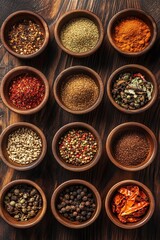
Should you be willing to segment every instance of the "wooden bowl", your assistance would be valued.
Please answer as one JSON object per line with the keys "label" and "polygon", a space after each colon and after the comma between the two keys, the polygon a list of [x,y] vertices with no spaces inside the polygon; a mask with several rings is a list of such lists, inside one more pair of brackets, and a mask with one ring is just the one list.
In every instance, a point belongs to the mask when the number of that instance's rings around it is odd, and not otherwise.
{"label": "wooden bowl", "polygon": [[[9,15],[4,21],[1,28],[1,39],[3,44],[7,51],[13,55],[14,56],[20,58],[27,59],[35,57],[42,53],[46,47],[49,41],[49,31],[48,26],[43,18],[38,14],[31,11],[23,10],[19,11],[17,11]],[[8,42],[8,34],[9,30],[11,27],[12,26],[18,22],[24,20],[24,19],[31,20],[33,21],[40,26],[41,29],[44,34],[44,40],[43,44],[38,51],[35,52],[31,54],[25,55],[20,54],[15,52],[11,47]]]}
{"label": "wooden bowl", "polygon": [[[157,141],[155,136],[153,132],[146,126],[140,123],[134,122],[127,122],[122,124],[121,124],[114,128],[110,133],[107,138],[106,143],[106,149],[108,156],[112,163],[121,169],[129,171],[136,171],[141,170],[145,168],[150,165],[156,156],[157,152]],[[127,131],[134,131],[134,130],[139,132],[140,133],[142,132],[145,136],[148,141],[150,147],[149,152],[145,160],[140,164],[133,166],[128,166],[124,165],[115,159],[114,151],[115,141],[119,135],[120,136]]]}
{"label": "wooden bowl", "polygon": [[[74,10],[66,13],[59,18],[55,25],[54,33],[56,42],[63,51],[75,57],[80,57],[78,58],[90,56],[92,54],[96,52],[101,45],[103,40],[104,34],[104,32],[102,24],[99,18],[93,13],[89,11],[85,10]],[[60,36],[61,31],[63,26],[69,22],[71,20],[76,18],[80,18],[82,17],[87,18],[94,22],[98,29],[99,33],[99,39],[97,43],[94,48],[86,52],[78,53],[68,50],[70,49],[65,48],[61,41]]]}
{"label": "wooden bowl", "polygon": [[[128,114],[132,114],[141,113],[145,111],[151,107],[155,102],[157,98],[158,92],[158,87],[157,82],[155,77],[150,70],[146,68],[143,66],[135,64],[128,64],[130,65],[125,65],[115,70],[111,75],[108,80],[107,85],[107,91],[108,97],[112,104],[120,111]],[[153,84],[153,88],[152,97],[150,101],[145,104],[145,105],[138,109],[133,110],[124,108],[117,103],[115,101],[113,98],[111,91],[112,91],[113,84],[120,74],[124,73],[128,73],[126,72],[141,73],[143,76],[144,74],[145,79]]]}
{"label": "wooden bowl", "polygon": [[[133,229],[138,228],[142,226],[148,222],[152,216],[155,208],[155,203],[153,195],[149,189],[148,188],[148,187],[141,183],[141,182],[133,180],[125,180],[120,182],[119,182],[116,184],[112,186],[112,187],[107,194],[105,200],[105,209],[108,216],[111,221],[116,225],[121,228],[126,229]],[[111,205],[112,200],[118,188],[125,186],[129,186],[130,185],[136,185],[141,189],[142,189],[147,196],[148,196],[150,205],[149,204],[149,208],[145,215],[142,218],[142,219],[137,222],[133,223],[124,223],[120,222],[116,215],[112,212]]]}
{"label": "wooden bowl", "polygon": [[[28,228],[32,227],[40,222],[44,216],[47,208],[47,203],[45,195],[42,189],[34,182],[30,180],[24,179],[18,179],[20,180],[16,180],[12,181],[3,187],[3,188],[0,193],[0,209],[1,217],[10,225],[16,228]],[[18,221],[11,216],[6,210],[4,206],[4,198],[6,194],[9,190],[17,185],[22,185],[20,184],[25,184],[30,185],[33,187],[37,189],[37,190],[40,194],[42,198],[42,207],[39,211],[36,216],[32,218],[27,221]]]}
{"label": "wooden bowl", "polygon": [[[115,50],[124,55],[134,57],[144,54],[150,50],[154,44],[156,40],[157,34],[157,26],[155,20],[147,13],[141,10],[132,8],[128,8],[130,9],[126,9],[119,12],[112,17],[108,25],[107,32],[108,38],[111,44]],[[141,20],[146,23],[149,27],[151,32],[151,38],[149,44],[144,50],[137,52],[126,52],[121,50],[115,43],[113,39],[113,35],[114,29],[116,24],[123,19],[125,19],[129,17],[135,17]]]}
{"label": "wooden bowl", "polygon": [[[2,100],[5,105],[11,110],[19,114],[27,115],[32,114],[33,114],[39,111],[44,107],[47,102],[49,95],[49,85],[48,81],[42,72],[32,67],[26,66],[18,66],[20,67],[16,67],[9,71],[3,78],[1,83],[1,87],[0,91]],[[16,77],[22,74],[26,74],[30,74],[34,76],[35,76],[42,81],[45,87],[45,93],[44,97],[42,101],[37,107],[29,109],[21,109],[15,106],[11,101],[9,97],[9,86],[12,80]]]}
{"label": "wooden bowl", "polygon": [[[3,161],[7,166],[20,171],[24,171],[32,169],[38,165],[44,159],[46,152],[47,148],[47,144],[46,139],[43,133],[39,128],[32,124],[25,122],[19,122],[11,125],[6,128],[5,128],[0,137],[0,156]],[[34,161],[33,162],[26,165],[17,163],[9,159],[9,157],[6,148],[7,148],[8,138],[10,134],[19,129],[21,129],[22,128],[27,128],[32,130],[37,133],[37,134],[40,138],[42,143],[42,147],[41,152],[38,158]]]}
{"label": "wooden bowl", "polygon": [[[86,181],[78,179],[73,179],[63,183],[56,188],[52,195],[51,202],[51,209],[54,216],[61,224],[69,228],[78,229],[80,229],[88,226],[92,224],[98,217],[100,213],[102,204],[100,195],[96,188],[90,183]],[[74,222],[69,220],[61,215],[58,211],[56,207],[59,194],[66,188],[73,185],[83,185],[89,189],[90,189],[94,196],[96,204],[96,207],[95,212],[94,212],[92,217],[86,221],[81,223],[79,222]]]}
{"label": "wooden bowl", "polygon": [[[101,103],[103,96],[104,92],[104,88],[103,83],[99,75],[93,70],[87,67],[83,66],[72,66],[74,67],[70,67],[62,71],[57,77],[54,83],[53,90],[54,95],[55,99],[61,108],[65,109],[64,110],[73,114],[85,114],[90,112],[97,108],[100,103]],[[88,76],[92,79],[93,79],[99,90],[99,95],[96,101],[93,105],[86,109],[82,110],[72,110],[67,107],[63,102],[61,96],[61,88],[63,84],[67,82],[68,79],[74,75],[78,75],[76,74],[83,74]]]}
{"label": "wooden bowl", "polygon": [[[88,170],[95,166],[99,160],[102,154],[102,142],[100,136],[96,130],[91,126],[88,124],[81,122],[74,122],[65,125],[58,130],[55,135],[52,142],[52,150],[54,157],[59,164],[64,168],[71,171],[79,172]],[[80,166],[76,166],[65,162],[60,155],[59,149],[58,146],[59,141],[62,136],[71,129],[84,129],[92,133],[95,137],[97,141],[98,145],[97,153],[95,154],[94,158],[90,162]]]}

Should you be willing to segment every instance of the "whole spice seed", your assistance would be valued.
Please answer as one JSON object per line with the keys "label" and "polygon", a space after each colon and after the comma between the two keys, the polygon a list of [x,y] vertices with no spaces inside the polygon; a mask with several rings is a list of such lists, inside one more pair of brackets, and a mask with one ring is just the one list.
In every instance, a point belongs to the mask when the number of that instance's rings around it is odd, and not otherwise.
{"label": "whole spice seed", "polygon": [[86,130],[80,129],[72,129],[70,130],[62,136],[59,142],[59,151],[60,155],[62,158],[66,163],[78,166],[84,165],[92,161],[96,153],[97,153],[98,147],[97,141],[94,135],[90,132]]}
{"label": "whole spice seed", "polygon": [[27,221],[32,218],[36,216],[39,211],[42,207],[42,198],[40,194],[35,188],[30,185],[24,184],[19,184],[10,189],[7,193],[4,198],[4,205],[6,210],[15,220],[20,221]]}
{"label": "whole spice seed", "polygon": [[116,215],[120,221],[121,222],[125,224],[126,223],[132,223],[140,221],[146,213],[150,205],[148,197],[144,192],[144,191],[139,188],[138,186],[134,185],[128,185],[130,186],[125,186],[118,189],[112,201],[112,210]]}
{"label": "whole spice seed", "polygon": [[19,54],[23,55],[27,55],[32,54],[38,51],[42,46],[44,42],[44,33],[41,28],[40,25],[31,20],[25,19],[16,23],[12,26],[11,27],[8,33],[8,42],[13,51]]}
{"label": "whole spice seed", "polygon": [[27,165],[37,160],[40,154],[41,154],[42,146],[42,141],[38,134],[32,130],[28,128],[19,128],[19,129],[11,133],[8,138],[7,147],[7,153],[10,160],[19,164],[23,165]]}
{"label": "whole spice seed", "polygon": [[149,153],[150,148],[149,143],[144,133],[143,133],[139,131],[126,131],[123,133],[115,140],[114,144],[114,148],[113,150],[115,159],[120,163],[125,166],[135,166],[144,162],[146,159]]}
{"label": "whole spice seed", "polygon": [[35,76],[27,74],[21,74],[13,79],[10,84],[9,87],[9,98],[11,101],[13,105],[20,109],[31,109],[36,107],[41,103],[44,98],[45,92],[45,87],[42,81],[43,80],[41,80]]}
{"label": "whole spice seed", "polygon": [[120,21],[119,21],[115,27],[113,35],[113,39],[118,48],[125,52],[139,52],[145,49],[149,44],[151,37],[151,31],[148,25],[140,19],[136,18],[127,18]]}
{"label": "whole spice seed", "polygon": [[96,204],[94,196],[90,189],[89,190],[86,186],[80,185],[74,185],[66,188],[62,191],[58,197],[57,202],[57,206],[56,206],[59,213],[63,215],[64,217],[73,222],[84,222],[91,218],[92,217],[94,213],[96,208]]}
{"label": "whole spice seed", "polygon": [[67,79],[65,83],[62,85],[61,90],[61,98],[65,106],[74,111],[86,110],[94,104],[98,98],[99,94],[99,90],[97,85],[96,84],[93,79],[86,75],[82,74],[77,74],[79,75],[74,75]]}
{"label": "whole spice seed", "polygon": [[116,102],[118,104],[123,108],[133,110],[138,109],[142,107],[148,103],[151,99],[152,98],[153,86],[151,82],[147,81],[143,75],[139,73],[122,73],[124,74],[120,74],[120,76],[115,81],[112,88],[112,94],[113,98]]}
{"label": "whole spice seed", "polygon": [[71,20],[66,24],[63,26],[61,31],[60,36],[61,41],[65,48],[66,48],[73,52],[77,53],[81,53],[89,51],[93,49],[96,45],[98,41],[99,37],[99,33],[98,28],[95,23],[91,20],[87,18],[82,18],[76,18]]}

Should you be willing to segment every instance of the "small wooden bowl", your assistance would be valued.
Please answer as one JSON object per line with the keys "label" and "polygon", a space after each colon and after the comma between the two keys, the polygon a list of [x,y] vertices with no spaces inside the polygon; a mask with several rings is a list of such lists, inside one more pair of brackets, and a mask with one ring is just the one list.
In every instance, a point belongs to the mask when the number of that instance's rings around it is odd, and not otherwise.
{"label": "small wooden bowl", "polygon": [[[9,53],[18,58],[28,59],[31,58],[35,57],[42,53],[47,46],[47,45],[49,41],[49,30],[48,26],[43,18],[38,14],[31,11],[23,10],[19,11],[17,11],[9,15],[4,21],[1,28],[1,39],[4,46]],[[11,26],[24,19],[28,19],[33,21],[40,26],[41,29],[44,34],[44,42],[40,49],[32,54],[24,55],[14,52],[8,42],[8,32]]]}
{"label": "small wooden bowl", "polygon": [[[98,217],[100,213],[102,205],[100,195],[96,188],[90,183],[86,181],[78,179],[73,179],[63,183],[56,188],[52,195],[51,202],[51,209],[54,216],[57,220],[59,222],[63,225],[69,228],[75,229],[79,229],[84,228],[92,224]],[[73,185],[84,185],[84,187],[86,187],[90,189],[93,194],[95,198],[96,205],[96,209],[93,215],[90,219],[86,221],[81,223],[77,222],[73,222],[67,219],[60,214],[57,210],[56,206],[58,197],[61,192],[66,188]]]}
{"label": "small wooden bowl", "polygon": [[[82,57],[87,57],[96,52],[101,45],[103,40],[104,34],[104,32],[102,24],[99,18],[93,13],[89,11],[85,10],[74,10],[66,13],[59,18],[55,25],[54,33],[55,37],[55,39],[60,48],[68,54],[72,55],[72,56],[81,58]],[[77,53],[73,52],[66,48],[64,46],[61,41],[60,36],[61,30],[64,25],[71,20],[76,18],[80,18],[81,17],[87,18],[94,22],[97,27],[99,31],[99,39],[95,47],[92,49],[86,52],[81,53]]]}
{"label": "small wooden bowl", "polygon": [[[132,114],[141,113],[145,111],[151,107],[155,102],[157,98],[158,94],[158,87],[157,82],[155,77],[150,70],[145,67],[141,65],[133,64],[128,64],[130,65],[125,65],[115,70],[111,75],[108,80],[107,85],[107,92],[109,99],[114,106],[120,111],[128,114]],[[112,91],[112,87],[114,82],[119,76],[119,75],[123,73],[128,73],[126,72],[141,73],[143,76],[144,74],[145,79],[153,84],[153,89],[152,96],[151,100],[142,107],[138,109],[133,110],[127,109],[124,108],[117,103],[115,101],[113,98],[111,91]]]}
{"label": "small wooden bowl", "polygon": [[[36,69],[32,67],[26,66],[19,66],[21,67],[16,67],[9,71],[3,78],[1,83],[1,87],[0,91],[2,100],[5,105],[11,110],[19,114],[21,114],[26,115],[33,114],[39,111],[44,107],[47,102],[49,95],[49,84],[46,78],[43,73]],[[42,101],[37,107],[30,109],[21,109],[16,107],[11,101],[9,97],[9,86],[12,80],[16,77],[22,74],[30,74],[37,77],[38,78],[42,81],[45,87],[45,93],[44,97]]]}
{"label": "small wooden bowl", "polygon": [[[72,66],[74,67],[70,67],[62,71],[57,77],[54,83],[53,90],[54,95],[55,99],[61,108],[65,109],[64,110],[73,114],[85,114],[90,112],[97,108],[100,103],[101,103],[103,96],[104,92],[104,88],[103,83],[99,75],[93,70],[87,67],[83,66]],[[93,79],[93,80],[96,84],[99,90],[99,95],[95,103],[90,107],[84,110],[72,110],[67,107],[66,107],[61,98],[61,88],[64,83],[66,83],[67,79],[69,79],[72,75],[83,74],[88,76]]]}
{"label": "small wooden bowl", "polygon": [[[155,157],[157,153],[157,142],[156,138],[154,134],[148,127],[143,124],[135,122],[128,122],[119,125],[112,130],[108,136],[106,142],[106,149],[108,156],[112,163],[121,169],[129,171],[136,171],[141,170],[145,168],[151,164]],[[140,164],[133,166],[127,166],[123,165],[115,159],[114,152],[114,144],[117,137],[127,131],[135,131],[141,132],[145,135],[147,140],[148,140],[150,148],[147,158]]]}
{"label": "small wooden bowl", "polygon": [[[132,180],[126,180],[119,182],[116,184],[112,186],[112,187],[107,194],[105,200],[105,209],[108,216],[111,221],[116,225],[121,228],[126,229],[133,229],[138,228],[142,226],[148,222],[152,216],[155,208],[155,203],[153,195],[147,186],[138,181]],[[126,223],[126,224],[119,221],[119,220],[113,212],[112,213],[111,204],[112,200],[116,192],[119,188],[124,186],[128,186],[129,185],[136,185],[141,188],[148,197],[150,203],[149,208],[145,215],[144,215],[140,221],[133,223]]]}
{"label": "small wooden bowl", "polygon": [[[24,171],[32,169],[38,165],[39,165],[42,160],[44,159],[46,152],[47,148],[47,144],[46,139],[43,133],[39,128],[32,124],[25,122],[19,122],[11,125],[6,128],[5,128],[0,137],[0,154],[1,158],[3,161],[7,166],[20,171]],[[41,152],[37,160],[36,160],[31,163],[26,165],[22,164],[19,164],[10,160],[6,149],[9,135],[20,128],[27,128],[32,130],[37,133],[40,138],[42,142],[42,147]]]}
{"label": "small wooden bowl", "polygon": [[[65,125],[58,130],[53,139],[52,144],[52,150],[54,157],[59,164],[64,168],[71,171],[78,172],[85,171],[90,169],[97,164],[102,154],[102,142],[100,136],[96,130],[91,126],[88,124],[81,122],[74,122]],[[58,143],[60,139],[66,132],[70,130],[71,129],[84,129],[92,133],[95,137],[97,141],[98,145],[98,149],[96,154],[93,159],[93,160],[88,163],[81,166],[76,166],[65,162],[60,155],[58,147]]]}
{"label": "small wooden bowl", "polygon": [[[34,182],[30,180],[24,179],[18,179],[20,180],[15,180],[11,182],[4,186],[0,193],[0,209],[1,217],[10,225],[16,228],[23,228],[23,229],[32,227],[40,222],[44,216],[47,208],[47,203],[45,195],[42,189]],[[43,205],[41,211],[40,209],[36,216],[26,221],[21,222],[14,219],[6,210],[4,206],[4,198],[7,192],[13,187],[17,185],[22,185],[20,184],[25,184],[30,185],[37,189],[37,190],[40,194],[42,198]]]}
{"label": "small wooden bowl", "polygon": [[[138,9],[130,8],[128,9],[126,9],[119,12],[112,17],[108,25],[107,32],[108,38],[110,42],[114,49],[118,51],[120,53],[127,56],[134,57],[139,56],[146,53],[147,52],[151,49],[155,42],[157,37],[157,26],[155,21],[150,15],[143,11]],[[149,45],[143,50],[138,52],[125,52],[118,48],[113,39],[113,32],[116,24],[123,19],[125,19],[129,17],[135,17],[141,20],[146,23],[149,27],[151,31],[151,37]]]}

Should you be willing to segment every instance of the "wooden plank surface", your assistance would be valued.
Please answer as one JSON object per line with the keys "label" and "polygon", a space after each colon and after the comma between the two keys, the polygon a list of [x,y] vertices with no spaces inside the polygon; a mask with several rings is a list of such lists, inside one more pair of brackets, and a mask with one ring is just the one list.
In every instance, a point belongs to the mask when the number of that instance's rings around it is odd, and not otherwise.
{"label": "wooden plank surface", "polygon": [[[40,70],[45,74],[49,81],[50,87],[50,97],[46,107],[40,112],[32,116],[20,116],[10,111],[0,102],[0,125],[3,129],[11,123],[19,121],[25,121],[33,123],[42,129],[46,135],[48,146],[47,154],[42,164],[33,170],[26,172],[21,172],[15,171],[7,167],[0,160],[0,189],[6,184],[12,180],[21,178],[25,178],[33,180],[39,184],[45,192],[48,200],[48,206],[47,213],[41,223],[31,229],[23,230],[15,229],[0,219],[0,240],[104,240],[156,240],[160,239],[160,229],[159,225],[160,217],[160,151],[152,164],[144,170],[133,173],[120,170],[111,164],[105,152],[105,143],[108,133],[116,126],[127,121],[137,121],[145,124],[153,130],[160,143],[160,93],[154,106],[149,110],[142,114],[130,116],[119,112],[112,106],[107,97],[106,90],[107,79],[114,70],[123,65],[131,63],[137,63],[149,68],[156,75],[160,89],[160,42],[159,37],[152,50],[143,56],[136,58],[127,58],[118,54],[109,44],[106,33],[108,22],[115,13],[123,9],[131,7],[137,8],[146,11],[154,17],[160,30],[160,1],[156,0],[73,0],[18,0],[14,1],[8,0],[0,0],[1,11],[0,18],[0,26],[6,17],[14,11],[23,9],[35,11],[45,18],[49,26],[51,34],[50,42],[48,47],[44,54],[32,60],[19,60],[12,56],[4,50],[2,44],[0,44],[0,79],[11,69],[19,65],[26,65],[33,66]],[[53,190],[61,183],[72,178],[78,178],[87,180],[94,184],[100,192],[103,202],[103,206],[101,214],[97,221],[91,226],[82,230],[74,230],[68,229],[57,222],[51,214],[50,204],[50,200]],[[100,134],[103,141],[103,155],[96,167],[89,171],[81,173],[73,173],[65,170],[57,164],[52,155],[51,146],[52,139],[56,131],[65,124],[74,121],[82,121],[90,124],[97,129]],[[105,94],[101,105],[93,112],[86,115],[76,116],[68,113],[64,111],[58,106],[53,97],[52,90],[53,83],[57,75],[64,69],[75,65],[84,65],[92,68],[100,74],[105,86]],[[104,200],[107,192],[112,185],[119,181],[126,179],[133,179],[141,181],[151,189],[155,197],[156,203],[156,210],[151,220],[142,228],[135,230],[124,230],[119,228],[112,224],[105,213],[104,204]],[[98,15],[102,21],[105,32],[104,40],[101,48],[94,55],[87,58],[79,59],[74,58],[62,52],[55,43],[53,32],[55,22],[62,14],[72,9],[87,9],[92,11]]]}

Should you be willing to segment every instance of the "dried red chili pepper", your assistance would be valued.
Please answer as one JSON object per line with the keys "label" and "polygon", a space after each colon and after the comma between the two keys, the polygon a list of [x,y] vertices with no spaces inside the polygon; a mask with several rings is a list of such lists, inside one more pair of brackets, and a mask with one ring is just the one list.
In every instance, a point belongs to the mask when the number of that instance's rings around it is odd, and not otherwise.
{"label": "dried red chili pepper", "polygon": [[20,109],[31,109],[37,107],[42,101],[44,97],[45,93],[45,87],[42,81],[36,77],[32,75],[26,74],[22,74],[13,79],[10,84],[9,89],[9,97],[13,105]]}

